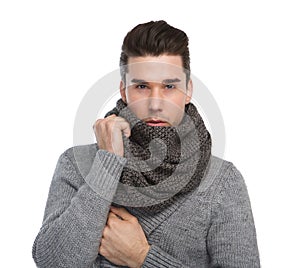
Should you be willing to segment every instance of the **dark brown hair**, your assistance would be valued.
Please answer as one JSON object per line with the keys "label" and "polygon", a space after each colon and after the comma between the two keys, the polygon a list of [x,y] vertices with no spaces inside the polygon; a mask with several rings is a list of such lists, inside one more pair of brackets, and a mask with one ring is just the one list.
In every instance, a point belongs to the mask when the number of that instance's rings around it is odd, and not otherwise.
{"label": "dark brown hair", "polygon": [[127,71],[126,65],[128,64],[128,57],[151,56],[158,56],[163,54],[176,55],[181,56],[183,64],[184,72],[186,73],[187,83],[188,83],[190,76],[190,61],[188,43],[188,38],[185,32],[171,26],[163,20],[158,21],[152,21],[138,25],[128,32],[124,39],[120,59],[120,67],[122,80],[125,82],[125,75]]}

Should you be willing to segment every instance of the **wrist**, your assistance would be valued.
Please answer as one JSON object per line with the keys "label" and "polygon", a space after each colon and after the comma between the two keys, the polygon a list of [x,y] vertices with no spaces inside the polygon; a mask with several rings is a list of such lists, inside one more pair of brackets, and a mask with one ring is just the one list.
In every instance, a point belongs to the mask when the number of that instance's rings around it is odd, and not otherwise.
{"label": "wrist", "polygon": [[143,264],[150,249],[150,245],[148,243],[146,246],[141,249],[138,255],[138,259],[135,266],[132,267],[134,268],[141,268]]}

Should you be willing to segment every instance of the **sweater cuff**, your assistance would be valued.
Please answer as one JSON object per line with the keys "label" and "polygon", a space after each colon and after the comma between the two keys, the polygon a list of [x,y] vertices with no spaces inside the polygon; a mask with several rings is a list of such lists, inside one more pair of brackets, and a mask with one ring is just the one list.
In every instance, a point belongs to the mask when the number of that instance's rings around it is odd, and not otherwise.
{"label": "sweater cuff", "polygon": [[98,150],[95,156],[93,164],[88,174],[85,178],[86,183],[98,194],[104,199],[109,200],[107,201],[112,201],[114,195],[123,169],[127,161],[126,158],[113,154],[104,150]]}
{"label": "sweater cuff", "polygon": [[167,267],[183,267],[181,262],[162,250],[158,247],[159,246],[151,245],[150,250],[149,250],[142,267],[148,268]]}

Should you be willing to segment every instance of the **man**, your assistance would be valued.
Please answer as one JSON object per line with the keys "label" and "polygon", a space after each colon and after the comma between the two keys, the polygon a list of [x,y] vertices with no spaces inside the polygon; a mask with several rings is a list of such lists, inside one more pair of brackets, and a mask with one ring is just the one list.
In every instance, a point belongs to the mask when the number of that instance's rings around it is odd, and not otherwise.
{"label": "man", "polygon": [[97,120],[93,126],[97,144],[73,147],[64,152],[60,157],[51,183],[42,226],[33,246],[33,257],[38,267],[221,267],[260,267],[254,222],[249,199],[243,178],[233,164],[211,155],[211,138],[195,106],[190,103],[193,87],[190,77],[190,63],[187,37],[184,32],[169,25],[162,20],[138,25],[128,33],[123,42],[120,64],[121,74],[120,90],[121,98],[114,109],[108,113],[104,119]]}

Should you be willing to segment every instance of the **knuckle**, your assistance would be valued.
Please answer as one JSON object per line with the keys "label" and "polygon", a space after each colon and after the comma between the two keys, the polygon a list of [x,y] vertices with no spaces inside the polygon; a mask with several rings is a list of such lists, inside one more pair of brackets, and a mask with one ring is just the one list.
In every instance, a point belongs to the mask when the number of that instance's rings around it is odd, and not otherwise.
{"label": "knuckle", "polygon": [[102,243],[99,248],[99,252],[102,256],[106,256],[107,255],[107,251],[105,247],[104,247]]}
{"label": "knuckle", "polygon": [[97,119],[94,124],[93,126],[94,130],[95,128],[100,127],[98,126],[102,123],[103,119]]}
{"label": "knuckle", "polygon": [[111,131],[114,127],[116,122],[115,121],[113,118],[107,117],[107,118],[95,120],[97,121],[94,123],[93,128],[95,130],[107,131]]}
{"label": "knuckle", "polygon": [[109,212],[108,216],[109,218],[113,218],[114,217],[114,213],[113,212]]}
{"label": "knuckle", "polygon": [[107,125],[110,129],[111,128],[115,125],[115,120],[109,120],[107,121]]}
{"label": "knuckle", "polygon": [[109,218],[108,221],[108,225],[111,227],[115,227],[117,223],[115,218]]}
{"label": "knuckle", "polygon": [[138,223],[138,221],[137,217],[133,216],[131,220],[133,223]]}
{"label": "knuckle", "polygon": [[103,228],[102,236],[104,237],[108,235],[108,228],[106,225],[104,229]]}

